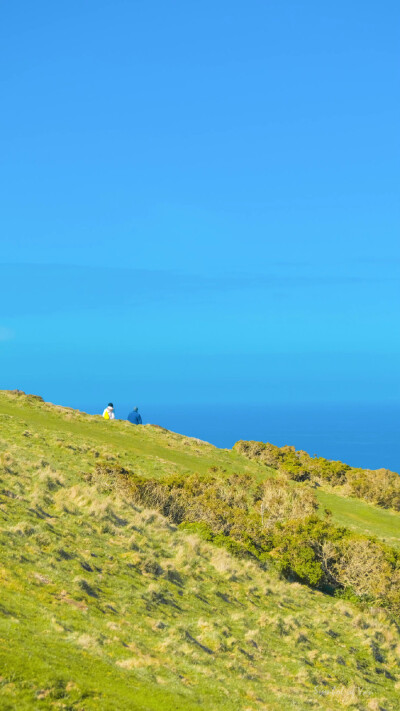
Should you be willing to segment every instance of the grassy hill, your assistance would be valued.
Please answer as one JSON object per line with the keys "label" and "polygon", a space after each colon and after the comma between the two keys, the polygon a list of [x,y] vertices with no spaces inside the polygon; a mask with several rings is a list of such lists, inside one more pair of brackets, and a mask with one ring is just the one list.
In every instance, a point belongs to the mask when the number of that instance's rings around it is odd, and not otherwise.
{"label": "grassy hill", "polygon": [[[174,709],[242,710],[321,709],[398,710],[400,689],[400,634],[396,619],[381,607],[359,606],[281,577],[273,558],[233,557],[226,548],[206,541],[138,502],[128,484],[134,476],[143,488],[143,481],[160,483],[190,480],[252,481],[256,487],[277,476],[276,470],[237,451],[221,450],[198,440],[184,437],[154,426],[134,427],[124,421],[110,422],[65,408],[50,405],[33,396],[4,392],[0,394],[0,709]],[[362,536],[373,536],[395,550],[399,543],[400,515],[319,486],[314,492],[320,505],[316,513],[323,519],[323,508],[331,509],[331,521]]]}

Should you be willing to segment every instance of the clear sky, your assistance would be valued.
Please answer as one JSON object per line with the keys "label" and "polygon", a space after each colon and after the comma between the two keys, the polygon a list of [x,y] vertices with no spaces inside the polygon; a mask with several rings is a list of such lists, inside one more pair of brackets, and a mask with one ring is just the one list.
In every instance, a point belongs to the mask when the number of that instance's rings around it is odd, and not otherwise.
{"label": "clear sky", "polygon": [[200,0],[70,0],[66,2],[17,0],[0,5],[0,216],[1,238],[0,388],[21,388],[60,403],[91,407],[109,400],[139,403],[393,402],[400,395],[399,358],[400,353],[399,70],[400,3],[394,0],[323,3],[319,0]]}

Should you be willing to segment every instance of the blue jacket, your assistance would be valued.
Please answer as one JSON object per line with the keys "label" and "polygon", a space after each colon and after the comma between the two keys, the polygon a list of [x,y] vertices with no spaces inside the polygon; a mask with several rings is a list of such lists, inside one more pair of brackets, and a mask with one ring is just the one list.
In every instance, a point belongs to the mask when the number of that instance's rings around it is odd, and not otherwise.
{"label": "blue jacket", "polygon": [[137,408],[136,408],[131,412],[129,413],[128,417],[128,421],[133,424],[135,425],[142,424],[142,419],[139,413]]}

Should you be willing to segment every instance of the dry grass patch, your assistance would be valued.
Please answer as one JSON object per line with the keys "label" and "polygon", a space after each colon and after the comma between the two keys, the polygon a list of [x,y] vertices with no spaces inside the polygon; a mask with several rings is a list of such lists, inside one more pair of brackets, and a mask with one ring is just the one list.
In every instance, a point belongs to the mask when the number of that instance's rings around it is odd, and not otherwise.
{"label": "dry grass patch", "polygon": [[210,560],[211,565],[214,567],[217,572],[221,574],[225,577],[230,581],[236,581],[240,578],[239,570],[235,561],[225,550],[221,549],[217,549],[212,552]]}
{"label": "dry grass patch", "polygon": [[339,685],[333,689],[330,693],[330,697],[336,702],[343,708],[349,708],[359,703],[360,699],[359,690],[356,686],[352,685],[351,686]]}

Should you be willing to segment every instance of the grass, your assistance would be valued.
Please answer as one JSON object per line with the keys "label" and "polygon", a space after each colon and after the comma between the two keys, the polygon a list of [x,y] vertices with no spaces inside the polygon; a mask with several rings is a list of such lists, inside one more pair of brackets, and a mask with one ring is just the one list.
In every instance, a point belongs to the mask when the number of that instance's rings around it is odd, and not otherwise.
{"label": "grass", "polygon": [[[125,421],[106,422],[99,416],[91,416],[65,408],[48,405],[35,398],[31,399],[0,391],[0,425],[7,423],[8,430],[19,437],[21,427],[25,427],[28,432],[24,441],[24,449],[35,448],[47,437],[51,440],[56,439],[56,448],[47,454],[53,464],[69,462],[71,467],[93,469],[96,462],[96,456],[106,458],[143,476],[161,477],[168,473],[194,473],[205,474],[215,469],[228,475],[234,473],[251,473],[257,481],[261,481],[267,476],[274,476],[276,471],[254,460],[250,460],[232,450],[222,450],[199,440],[182,436],[155,426],[134,427]],[[392,545],[400,546],[400,515],[354,498],[320,489],[315,492],[322,508],[329,508],[332,512],[332,522],[386,541]],[[33,445],[28,441],[30,429],[34,439]]]}
{"label": "grass", "polygon": [[[233,452],[149,426],[135,428],[124,422],[107,423],[98,418],[51,406],[23,396],[0,393],[0,709],[148,710],[264,710],[319,709],[397,710],[400,687],[400,636],[397,624],[382,610],[363,610],[300,585],[281,580],[273,570],[263,570],[253,562],[234,559],[228,553],[176,528],[157,513],[133,505],[122,496],[86,479],[100,457],[146,476],[162,476],[167,472],[247,472],[259,480],[274,472]],[[318,497],[340,523],[380,537],[394,538],[400,517],[360,502],[317,490]]]}
{"label": "grass", "polygon": [[333,515],[332,520],[339,525],[344,526],[357,532],[370,536],[374,536],[384,541],[390,546],[400,548],[400,514],[396,512],[386,510],[373,505],[353,497],[340,496],[331,492],[319,489],[315,492],[321,509],[327,508],[332,511]]}

